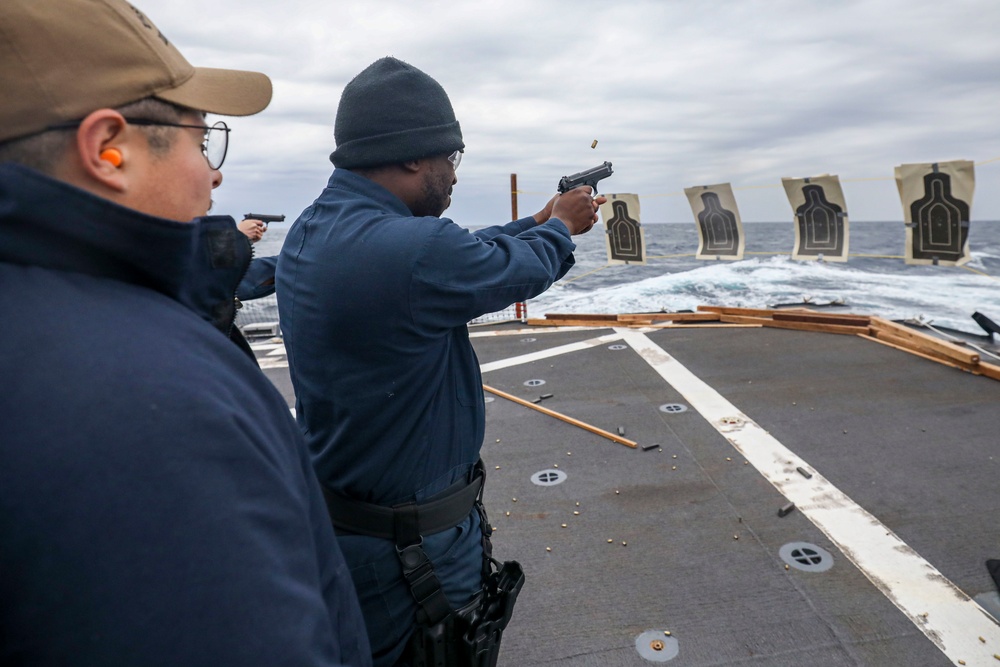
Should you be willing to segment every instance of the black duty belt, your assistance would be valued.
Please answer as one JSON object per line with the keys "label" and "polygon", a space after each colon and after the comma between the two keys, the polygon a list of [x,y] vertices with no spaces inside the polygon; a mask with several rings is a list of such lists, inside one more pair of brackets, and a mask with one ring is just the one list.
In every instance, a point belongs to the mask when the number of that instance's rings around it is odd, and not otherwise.
{"label": "black duty belt", "polygon": [[335,527],[349,532],[392,540],[397,540],[401,516],[408,522],[416,521],[416,534],[429,535],[454,527],[463,521],[471,512],[483,486],[484,480],[480,462],[474,468],[472,481],[461,480],[429,500],[421,503],[407,503],[388,507],[351,499],[335,493],[324,486],[323,489],[329,514]]}
{"label": "black duty belt", "polygon": [[[433,569],[433,565],[422,548],[424,535],[430,535],[453,527],[464,521],[481,500],[480,496],[485,479],[485,468],[481,460],[474,465],[470,480],[461,480],[423,503],[410,502],[387,507],[346,498],[323,487],[328,509],[334,528],[364,535],[394,540],[403,575],[419,608],[418,621],[435,625],[450,615],[452,610]],[[484,572],[490,555],[485,517],[481,510],[484,547]]]}

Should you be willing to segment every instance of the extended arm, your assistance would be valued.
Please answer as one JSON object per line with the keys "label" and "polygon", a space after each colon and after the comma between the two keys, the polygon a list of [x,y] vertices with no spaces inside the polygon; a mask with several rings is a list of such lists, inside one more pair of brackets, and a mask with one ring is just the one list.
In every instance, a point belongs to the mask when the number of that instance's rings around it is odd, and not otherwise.
{"label": "extended arm", "polygon": [[541,225],[554,218],[562,222],[572,235],[587,233],[597,221],[597,211],[599,206],[607,201],[603,196],[592,198],[590,186],[581,186],[560,195],[556,195],[548,201],[545,207],[534,215],[500,226],[489,227],[474,233],[483,240],[490,240],[501,234],[514,236],[534,225]]}

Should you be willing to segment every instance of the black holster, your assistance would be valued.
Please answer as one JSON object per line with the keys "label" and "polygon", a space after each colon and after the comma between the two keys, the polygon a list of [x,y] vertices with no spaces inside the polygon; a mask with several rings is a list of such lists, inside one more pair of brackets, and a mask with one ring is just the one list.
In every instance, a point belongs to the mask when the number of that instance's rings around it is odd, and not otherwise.
{"label": "black holster", "polygon": [[[509,623],[516,598],[524,582],[523,570],[515,560],[501,563],[492,558],[491,528],[482,501],[486,467],[479,460],[466,483],[459,483],[425,503],[405,503],[388,508],[343,498],[324,488],[328,508],[334,525],[339,529],[394,540],[403,575],[418,606],[416,624],[403,658],[414,667],[495,667],[503,631]],[[458,609],[451,609],[429,559],[423,549],[423,535],[441,531],[462,523],[474,507],[478,512],[482,531],[483,561],[483,588],[469,603]]]}
{"label": "black holster", "polygon": [[524,575],[521,567],[515,560],[504,563],[488,577],[483,590],[465,607],[455,610],[436,624],[418,623],[407,649],[407,655],[412,667],[496,667],[502,634],[510,620],[514,604],[524,581]]}

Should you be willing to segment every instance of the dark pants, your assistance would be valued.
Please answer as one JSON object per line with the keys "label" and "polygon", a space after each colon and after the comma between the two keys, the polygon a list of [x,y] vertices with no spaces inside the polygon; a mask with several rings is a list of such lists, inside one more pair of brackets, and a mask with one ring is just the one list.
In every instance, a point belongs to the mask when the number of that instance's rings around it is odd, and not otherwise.
{"label": "dark pants", "polygon": [[[351,534],[338,534],[338,540],[351,571],[365,620],[373,654],[374,667],[404,667],[403,653],[414,626],[417,606],[404,579],[394,543],[390,540]],[[473,510],[465,521],[453,528],[423,538],[423,548],[431,562],[445,594],[454,609],[463,606],[481,590],[483,558],[480,522],[477,512]]]}

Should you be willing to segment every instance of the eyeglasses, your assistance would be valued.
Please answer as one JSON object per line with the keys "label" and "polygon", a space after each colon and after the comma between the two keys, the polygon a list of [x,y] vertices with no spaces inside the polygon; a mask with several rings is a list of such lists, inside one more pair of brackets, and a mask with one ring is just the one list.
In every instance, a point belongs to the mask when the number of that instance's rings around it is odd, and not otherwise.
{"label": "eyeglasses", "polygon": [[204,138],[201,149],[212,170],[220,169],[226,157],[228,148],[228,138],[230,130],[225,122],[219,120],[210,126],[164,122],[147,119],[137,119],[125,118],[126,121],[134,125],[155,126],[186,128],[198,129],[204,131]]}
{"label": "eyeglasses", "polygon": [[454,170],[457,170],[461,162],[464,151],[462,150],[457,150],[448,156],[448,160],[451,164]]}
{"label": "eyeglasses", "polygon": [[[228,148],[228,138],[230,130],[224,121],[218,121],[211,126],[188,124],[182,124],[138,118],[124,118],[130,124],[144,126],[159,126],[198,129],[205,133],[201,149],[210,167],[214,170],[220,169],[226,157]],[[72,121],[49,126],[46,130],[53,130],[72,129],[80,126],[82,121]]]}

